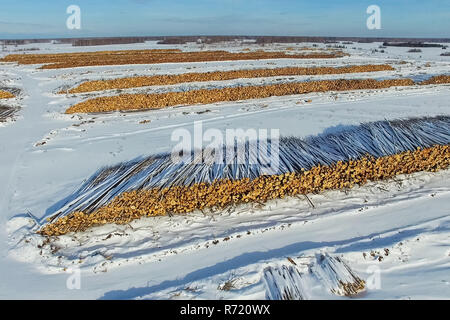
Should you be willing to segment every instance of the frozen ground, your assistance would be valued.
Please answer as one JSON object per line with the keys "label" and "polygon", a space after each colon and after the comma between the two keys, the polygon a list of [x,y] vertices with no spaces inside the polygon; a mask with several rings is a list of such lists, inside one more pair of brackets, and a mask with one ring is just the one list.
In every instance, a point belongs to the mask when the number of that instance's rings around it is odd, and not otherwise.
{"label": "frozen ground", "polygon": [[[21,89],[18,97],[1,103],[22,107],[13,121],[0,124],[0,193],[1,267],[0,298],[184,298],[265,299],[263,272],[266,267],[292,264],[287,257],[300,265],[308,264],[317,253],[326,253],[343,258],[364,280],[379,271],[381,286],[368,289],[359,299],[391,298],[450,298],[450,187],[448,170],[436,174],[420,173],[345,191],[334,191],[310,196],[311,204],[303,197],[274,201],[265,205],[243,206],[222,212],[197,212],[190,215],[139,220],[125,226],[104,226],[74,235],[63,236],[48,243],[32,232],[37,228],[30,215],[41,219],[52,205],[72,192],[98,168],[136,157],[170,150],[177,143],[169,140],[174,129],[183,127],[193,132],[193,121],[202,120],[204,129],[251,128],[279,129],[282,135],[306,136],[320,133],[332,127],[369,121],[450,113],[450,85],[438,85],[291,96],[209,105],[179,107],[147,112],[82,115],[63,115],[67,107],[88,97],[115,93],[115,91],[76,95],[57,95],[60,89],[74,86],[84,80],[142,75],[287,66],[336,66],[352,64],[391,63],[396,71],[333,76],[287,77],[235,80],[210,83],[195,83],[124,90],[124,92],[153,92],[250,84],[273,83],[314,79],[349,78],[425,77],[450,72],[450,57],[441,57],[441,48],[422,48],[423,53],[407,53],[408,48],[387,47],[384,53],[372,53],[380,44],[353,44],[346,49],[352,56],[339,59],[309,60],[277,60],[93,67],[53,70],[37,70],[35,66],[0,65],[2,86]],[[134,45],[73,48],[67,45],[38,44],[41,50],[33,53],[158,47],[153,43]],[[311,284],[305,294],[310,298],[340,298],[319,285]],[[81,272],[81,289],[68,290],[65,282],[78,267]],[[265,45],[264,50],[282,50],[296,45]],[[197,45],[179,46],[184,50],[197,50]],[[221,49],[227,45],[213,45],[204,49]],[[234,44],[232,50],[243,49]]]}

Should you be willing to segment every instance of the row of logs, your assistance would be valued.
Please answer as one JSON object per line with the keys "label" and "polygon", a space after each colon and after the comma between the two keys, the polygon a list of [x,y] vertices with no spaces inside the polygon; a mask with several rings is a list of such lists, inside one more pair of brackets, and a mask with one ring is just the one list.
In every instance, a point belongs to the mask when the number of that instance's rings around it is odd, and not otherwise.
{"label": "row of logs", "polygon": [[201,62],[212,61],[249,60],[288,58],[295,59],[339,58],[347,55],[340,51],[318,52],[296,54],[292,53],[263,51],[239,52],[217,51],[205,51],[181,52],[177,50],[132,50],[128,51],[112,51],[96,52],[74,53],[50,54],[19,54],[9,55],[1,59],[0,62],[16,62],[20,64],[44,64],[40,69],[54,69],[92,66],[115,65],[144,64]]}
{"label": "row of logs", "polygon": [[253,180],[246,179],[238,180],[218,180],[211,184],[201,183],[190,186],[178,186],[162,189],[138,190],[125,192],[114,199],[107,205],[89,214],[81,212],[75,212],[64,217],[59,218],[43,227],[39,232],[44,235],[51,236],[57,236],[71,232],[82,231],[94,226],[110,223],[125,224],[142,217],[161,216],[169,214],[183,214],[207,208],[222,208],[232,205],[251,202],[261,203],[274,199],[335,189],[351,188],[355,185],[362,185],[369,181],[384,180],[400,174],[409,174],[421,171],[429,171],[433,172],[447,168],[450,164],[450,145],[437,145],[430,148],[418,149],[380,158],[367,157],[346,162],[338,162],[331,166],[317,166],[307,171],[268,176],[261,176]]}
{"label": "row of logs", "polygon": [[[363,65],[340,67],[291,67],[268,69],[240,70],[210,72],[204,73],[189,73],[169,75],[164,75],[142,76],[122,78],[107,80],[102,80],[86,81],[67,92],[72,94],[113,89],[122,89],[160,85],[169,85],[181,83],[215,81],[220,81],[244,78],[256,78],[280,76],[316,75],[335,74],[341,74],[386,71],[392,71],[395,69],[389,65],[384,64],[382,65]],[[63,91],[59,93],[67,93]]]}
{"label": "row of logs", "polygon": [[152,94],[124,94],[115,96],[99,97],[87,100],[74,105],[70,107],[66,110],[66,114],[78,113],[105,112],[125,110],[157,109],[172,106],[181,105],[208,104],[229,101],[237,101],[241,100],[265,98],[273,96],[280,96],[302,94],[314,92],[339,91],[366,89],[376,89],[387,88],[395,86],[407,86],[414,85],[414,81],[410,79],[404,79],[378,80],[373,79],[351,80],[339,79],[337,80],[329,80],[302,82],[257,86],[232,87],[208,90],[208,89],[193,90],[184,92],[172,92]]}

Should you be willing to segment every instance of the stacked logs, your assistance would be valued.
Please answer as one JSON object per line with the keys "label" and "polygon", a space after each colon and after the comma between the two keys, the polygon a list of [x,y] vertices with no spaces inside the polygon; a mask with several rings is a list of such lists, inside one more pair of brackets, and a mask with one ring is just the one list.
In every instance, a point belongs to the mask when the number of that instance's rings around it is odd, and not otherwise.
{"label": "stacked logs", "polygon": [[76,53],[48,54],[17,54],[9,55],[0,60],[0,62],[16,62],[20,64],[44,64],[40,69],[54,69],[93,66],[118,65],[170,63],[191,62],[219,61],[242,60],[275,59],[285,58],[296,59],[338,58],[347,55],[340,51],[332,52],[324,52],[296,54],[288,54],[284,52],[272,52],[260,51],[246,52],[210,51],[188,52],[182,52],[178,50],[157,50],[143,50],[111,51]]}
{"label": "stacked logs", "polygon": [[350,80],[338,79],[340,80],[328,80],[293,83],[289,83],[261,86],[255,86],[235,87],[209,90],[205,89],[182,92],[173,92],[153,94],[124,94],[116,96],[94,98],[74,105],[68,108],[65,113],[68,114],[76,113],[105,112],[124,110],[158,109],[170,106],[200,104],[208,104],[229,101],[234,101],[290,95],[302,94],[314,92],[339,91],[366,89],[376,89],[387,88],[395,86],[405,86],[414,85],[414,81],[410,79],[374,80],[374,79]]}
{"label": "stacked logs", "polygon": [[92,59],[97,60],[103,58],[108,60],[114,58],[118,59],[129,58],[146,54],[163,54],[178,53],[182,51],[178,49],[153,49],[149,50],[133,50],[111,51],[78,52],[72,53],[37,54],[13,54],[7,55],[0,60],[0,62],[16,62],[23,65],[34,64],[48,64],[63,63],[70,60],[74,60],[79,61]]}
{"label": "stacked logs", "polygon": [[[170,75],[165,75],[143,76],[123,78],[107,80],[86,81],[67,92],[72,94],[113,89],[123,89],[159,85],[169,85],[181,83],[207,81],[219,81],[243,78],[258,78],[263,77],[286,76],[312,75],[335,74],[358,73],[367,72],[392,71],[395,69],[389,65],[384,64],[382,65],[365,65],[341,67],[316,67],[312,68],[298,67],[291,67],[271,69],[238,70],[228,71],[222,71],[203,73],[190,73]],[[67,93],[63,91],[59,93]]]}
{"label": "stacked logs", "polygon": [[440,76],[435,76],[430,78],[430,79],[423,81],[420,83],[421,85],[440,84],[445,84],[450,83],[450,76],[448,75],[438,75]]}
{"label": "stacked logs", "polygon": [[14,115],[19,109],[18,107],[14,107],[4,106],[0,105],[0,122],[4,122],[13,117]]}
{"label": "stacked logs", "polygon": [[7,91],[1,90],[0,91],[0,99],[8,99],[16,97],[11,93]]}
{"label": "stacked logs", "polygon": [[189,186],[177,186],[161,189],[137,190],[122,193],[105,206],[89,214],[82,212],[74,212],[58,219],[42,227],[39,233],[49,236],[59,236],[70,232],[83,231],[93,226],[110,223],[125,224],[142,217],[163,216],[171,213],[180,214],[187,213],[208,208],[222,208],[232,205],[251,202],[264,202],[274,199],[335,189],[351,188],[355,185],[361,185],[367,182],[388,179],[400,174],[409,174],[421,171],[428,171],[433,172],[447,168],[450,164],[450,145],[436,145],[429,148],[415,150],[377,158],[367,156],[361,159],[344,162],[340,161],[330,166],[316,166],[307,171],[268,176],[261,176],[253,180],[248,179],[234,180],[218,180],[210,184],[200,183]]}

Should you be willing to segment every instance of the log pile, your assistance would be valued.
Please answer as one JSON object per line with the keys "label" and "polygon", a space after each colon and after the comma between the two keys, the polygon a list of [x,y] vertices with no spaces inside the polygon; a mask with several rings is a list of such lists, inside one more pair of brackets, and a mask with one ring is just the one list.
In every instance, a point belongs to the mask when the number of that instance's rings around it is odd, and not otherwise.
{"label": "log pile", "polygon": [[194,90],[185,92],[174,92],[151,94],[125,94],[114,96],[93,98],[74,105],[70,107],[66,110],[65,114],[99,112],[107,112],[123,110],[134,110],[157,109],[171,106],[201,104],[208,104],[229,101],[237,101],[241,100],[265,98],[273,96],[279,96],[303,94],[314,92],[339,91],[367,89],[376,89],[387,88],[395,86],[407,86],[414,85],[414,81],[410,79],[395,79],[378,81],[373,79],[350,80],[341,79],[337,80],[328,80],[280,84],[260,86],[231,87],[227,88],[207,90],[209,89]]}
{"label": "log pile", "polygon": [[284,58],[297,59],[305,59],[338,58],[347,55],[341,51],[308,53],[300,54],[288,54],[284,52],[271,52],[261,51],[245,52],[212,51],[182,52],[176,49],[154,49],[152,50],[138,50],[108,51],[73,53],[47,54],[14,54],[8,55],[1,59],[0,62],[16,62],[20,64],[44,64],[40,69],[53,69],[94,66],[116,65],[145,64],[193,62],[244,60],[273,59],[280,59]]}
{"label": "log pile", "polygon": [[8,120],[9,119],[13,118],[14,114],[21,108],[16,107],[12,107],[0,105],[0,122],[4,122]]}
{"label": "log pile", "polygon": [[421,85],[440,84],[445,84],[450,83],[450,76],[448,75],[438,75],[440,76],[435,76],[430,78],[430,79],[423,81],[420,83]]}
{"label": "log pile", "polygon": [[124,224],[141,217],[162,216],[173,213],[178,214],[183,214],[207,208],[222,208],[232,205],[256,201],[260,203],[274,199],[335,189],[351,188],[355,185],[362,185],[368,181],[374,181],[388,179],[400,174],[409,174],[421,171],[435,172],[447,168],[450,164],[450,145],[436,145],[429,148],[418,148],[414,150],[377,158],[368,156],[360,159],[345,162],[340,161],[330,166],[324,166],[318,165],[306,171],[287,173],[279,175],[261,176],[253,180],[248,179],[232,180],[218,180],[210,184],[200,183],[190,186],[176,186],[162,189],[157,188],[124,192],[108,204],[89,214],[82,212],[74,212],[68,215],[57,219],[41,228],[40,234],[48,236],[56,236],[65,234],[70,232],[83,231],[91,227],[109,223]]}
{"label": "log pile", "polygon": [[[341,67],[316,67],[312,68],[298,67],[291,67],[271,69],[238,70],[228,71],[222,71],[203,73],[190,73],[170,75],[160,75],[131,77],[107,80],[86,81],[67,92],[72,94],[113,89],[122,89],[160,85],[168,85],[191,82],[219,81],[243,78],[258,78],[263,77],[286,76],[313,75],[336,74],[388,71],[392,71],[395,69],[389,65],[384,64],[382,65],[365,65]],[[63,91],[59,93],[67,93]]]}
{"label": "log pile", "polygon": [[8,99],[16,97],[11,93],[7,91],[1,90],[0,91],[0,99]]}

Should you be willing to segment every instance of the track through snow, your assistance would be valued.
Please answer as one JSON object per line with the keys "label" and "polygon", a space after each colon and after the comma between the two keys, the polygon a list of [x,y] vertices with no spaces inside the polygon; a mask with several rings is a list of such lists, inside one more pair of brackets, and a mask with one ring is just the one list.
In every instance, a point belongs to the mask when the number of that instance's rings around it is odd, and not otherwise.
{"label": "track through snow", "polygon": [[[56,95],[62,87],[75,85],[83,80],[143,75],[287,66],[336,66],[348,64],[391,63],[397,70],[378,77],[437,74],[450,72],[450,59],[439,56],[441,50],[425,49],[422,58],[412,59],[403,48],[387,48],[385,54],[366,58],[380,44],[357,44],[363,49],[349,50],[352,56],[332,61],[261,61],[123,66],[114,66],[57,70],[36,70],[34,66],[0,65],[5,72],[0,80],[9,86],[21,89],[20,99],[14,102],[21,107],[14,122],[0,126],[0,227],[1,233],[0,298],[67,298],[174,299],[183,298],[266,299],[263,269],[291,264],[291,260],[304,267],[319,253],[327,253],[340,258],[365,281],[375,274],[380,274],[380,287],[368,289],[356,298],[369,299],[450,298],[450,171],[402,176],[390,181],[372,183],[350,190],[328,192],[309,196],[315,208],[303,197],[272,201],[265,205],[241,206],[222,212],[197,212],[190,215],[138,220],[123,226],[108,225],[46,241],[32,232],[37,229],[32,217],[41,218],[56,202],[72,193],[82,182],[99,168],[144,155],[170,151],[175,144],[170,139],[173,129],[185,128],[192,132],[194,121],[202,120],[204,129],[252,128],[261,129],[279,128],[282,135],[294,135],[300,138],[349,125],[378,120],[450,114],[450,85],[438,85],[291,96],[198,106],[189,106],[144,112],[77,115],[63,115],[69,105],[82,101],[87,95]],[[344,299],[318,284],[310,286],[304,294],[307,298]],[[246,83],[268,83],[292,81],[288,79],[248,79],[207,84],[223,87]],[[65,283],[75,268],[81,269],[81,290],[69,290]],[[201,87],[206,84],[193,83],[153,88],[128,89],[131,93],[140,90],[176,90]],[[65,51],[68,47],[47,44],[43,51]],[[156,47],[155,43],[147,43],[148,48]]]}

